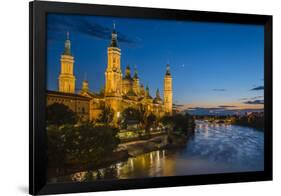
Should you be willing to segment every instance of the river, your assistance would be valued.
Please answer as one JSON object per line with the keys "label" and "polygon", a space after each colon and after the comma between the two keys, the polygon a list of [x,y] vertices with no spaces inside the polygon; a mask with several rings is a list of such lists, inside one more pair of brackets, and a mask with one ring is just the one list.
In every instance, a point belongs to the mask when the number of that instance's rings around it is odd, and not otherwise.
{"label": "river", "polygon": [[91,172],[79,172],[68,177],[60,180],[65,181],[69,180],[73,181],[77,181],[103,179],[120,179],[137,178],[186,175],[203,174],[236,172],[255,171],[262,171],[264,168],[264,132],[252,128],[234,125],[220,124],[213,124],[203,121],[196,121],[196,127],[194,136],[190,138],[185,148],[176,150],[160,150],[144,154],[128,159],[127,161],[118,163],[106,168]]}

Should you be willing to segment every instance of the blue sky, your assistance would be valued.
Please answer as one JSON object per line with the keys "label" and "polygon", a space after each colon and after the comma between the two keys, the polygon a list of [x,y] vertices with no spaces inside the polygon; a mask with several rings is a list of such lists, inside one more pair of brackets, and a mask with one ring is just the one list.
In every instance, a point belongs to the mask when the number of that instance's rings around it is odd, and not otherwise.
{"label": "blue sky", "polygon": [[166,63],[170,63],[173,80],[173,87],[174,103],[184,105],[184,108],[234,106],[238,109],[253,108],[263,108],[263,68],[264,64],[263,47],[264,38],[263,26],[217,23],[210,23],[183,21],[106,17],[96,16],[64,15],[48,14],[47,21],[47,88],[51,90],[57,90],[57,81],[60,69],[60,56],[63,51],[67,31],[69,31],[75,63],[74,68],[76,79],[76,87],[81,89],[81,84],[86,75],[91,90],[96,92],[100,90],[104,84],[104,74],[107,62],[107,48],[109,44],[113,23],[115,23],[118,36],[118,43],[122,53],[121,64],[123,72],[126,66],[137,67],[141,83],[149,86],[151,95],[155,96],[157,87],[163,96],[163,81]]}

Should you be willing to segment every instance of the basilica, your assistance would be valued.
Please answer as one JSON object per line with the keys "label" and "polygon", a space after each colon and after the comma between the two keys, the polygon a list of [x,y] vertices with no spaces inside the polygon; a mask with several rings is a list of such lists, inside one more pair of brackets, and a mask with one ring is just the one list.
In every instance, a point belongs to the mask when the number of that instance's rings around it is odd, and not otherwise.
{"label": "basilica", "polygon": [[133,74],[130,68],[128,65],[123,75],[121,68],[121,50],[118,46],[116,29],[114,28],[111,35],[111,42],[107,49],[107,67],[105,71],[105,86],[101,92],[93,92],[89,90],[89,85],[87,80],[83,80],[80,90],[76,90],[76,79],[74,73],[74,57],[71,52],[71,43],[69,37],[69,33],[67,33],[67,38],[65,42],[64,52],[62,54],[60,59],[61,65],[60,73],[58,79],[58,91],[53,91],[47,90],[47,105],[50,105],[54,103],[61,103],[66,105],[78,115],[82,119],[96,121],[105,107],[110,107],[114,112],[114,122],[117,122],[124,109],[130,107],[144,111],[148,114],[151,113],[158,117],[165,115],[171,115],[173,111],[172,106],[173,95],[172,84],[172,78],[169,65],[166,66],[166,72],[163,78],[164,85],[163,94],[163,100],[160,95],[159,89],[157,89],[155,97],[151,97],[148,86],[145,87],[141,84],[136,67]]}

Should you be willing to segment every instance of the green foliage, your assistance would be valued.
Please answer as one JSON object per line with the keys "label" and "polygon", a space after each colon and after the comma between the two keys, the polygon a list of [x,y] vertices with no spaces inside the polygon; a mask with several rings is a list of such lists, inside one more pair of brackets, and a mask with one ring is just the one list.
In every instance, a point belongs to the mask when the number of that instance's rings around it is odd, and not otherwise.
{"label": "green foliage", "polygon": [[231,118],[231,123],[234,124],[245,126],[256,127],[254,128],[264,129],[264,117],[263,115],[251,114],[253,115],[243,116],[235,116]]}
{"label": "green foliage", "polygon": [[156,116],[153,114],[149,114],[146,119],[145,124],[145,129],[148,134],[150,129],[152,126],[153,126],[156,121]]}
{"label": "green foliage", "polygon": [[86,173],[83,181],[86,182],[92,182],[94,180],[93,173],[92,171],[87,171]]}
{"label": "green foliage", "polygon": [[175,133],[185,134],[185,135],[189,134],[189,132],[194,130],[195,126],[195,123],[193,117],[188,114],[182,115],[184,114],[175,114],[171,116],[166,115],[161,118],[160,120],[165,126],[169,126],[170,129]]}
{"label": "green foliage", "polygon": [[47,124],[52,125],[56,125],[71,124],[76,124],[78,120],[78,118],[76,114],[69,108],[66,105],[58,103],[54,103],[54,104],[48,106],[47,109]]}
{"label": "green foliage", "polygon": [[161,123],[166,126],[168,125],[172,125],[173,123],[173,117],[169,115],[164,115],[166,116],[163,116],[160,120]]}
{"label": "green foliage", "polygon": [[118,130],[111,127],[105,126],[95,126],[91,123],[87,122],[82,124],[78,126],[68,125],[59,128],[56,126],[48,127],[47,131],[48,135],[48,154],[49,162],[51,166],[59,168],[63,166],[63,164],[80,163],[94,163],[96,166],[104,162],[106,157],[110,157],[114,150],[118,145],[120,141],[116,136]]}
{"label": "green foliage", "polygon": [[181,114],[177,114],[173,116],[174,131],[182,133],[187,133],[187,131],[189,127],[189,118],[186,116]]}
{"label": "green foliage", "polygon": [[128,107],[130,108],[127,108],[122,112],[121,117],[124,121],[124,123],[127,123],[129,121],[133,121],[131,120],[139,122],[141,121],[141,117],[142,113],[141,115],[140,110],[134,108]]}
{"label": "green foliage", "polygon": [[66,161],[66,150],[64,140],[64,136],[58,126],[48,126],[47,129],[47,137],[48,135],[47,142],[48,149],[47,151],[48,163],[49,167],[52,167],[63,168],[64,165]]}
{"label": "green foliage", "polygon": [[149,133],[149,129],[155,124],[157,119],[155,115],[151,113],[149,114],[143,109],[137,109],[129,107],[130,108],[126,108],[122,113],[122,124],[126,124],[131,121],[136,121],[140,126],[146,130],[146,133]]}
{"label": "green foliage", "polygon": [[124,127],[125,128],[129,121],[135,121],[141,126],[139,127],[143,127],[146,121],[147,115],[146,117],[146,112],[142,109],[137,109],[130,107],[128,108],[127,108],[122,112],[121,117],[122,127]]}
{"label": "green foliage", "polygon": [[108,124],[112,123],[114,117],[114,113],[113,109],[107,106],[104,106],[104,107],[101,113],[98,118],[97,122],[105,124],[106,125],[110,125]]}

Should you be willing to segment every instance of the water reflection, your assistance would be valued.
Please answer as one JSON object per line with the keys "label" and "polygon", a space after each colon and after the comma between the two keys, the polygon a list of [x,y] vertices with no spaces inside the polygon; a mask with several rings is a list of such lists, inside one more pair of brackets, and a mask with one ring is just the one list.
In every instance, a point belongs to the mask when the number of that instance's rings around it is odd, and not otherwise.
{"label": "water reflection", "polygon": [[250,128],[240,126],[221,124],[212,124],[202,121],[196,121],[196,127],[195,134],[189,141],[185,149],[177,150],[160,150],[130,158],[127,161],[111,165],[110,167],[101,169],[95,171],[79,172],[67,177],[63,179],[57,179],[60,181],[89,181],[101,179],[118,179],[137,178],[180,175],[205,174],[210,173],[236,172],[249,171],[259,171],[263,170],[264,140],[263,132]]}

